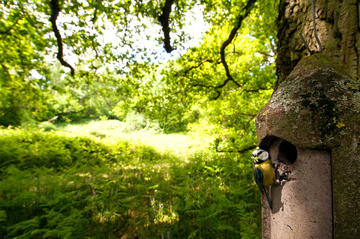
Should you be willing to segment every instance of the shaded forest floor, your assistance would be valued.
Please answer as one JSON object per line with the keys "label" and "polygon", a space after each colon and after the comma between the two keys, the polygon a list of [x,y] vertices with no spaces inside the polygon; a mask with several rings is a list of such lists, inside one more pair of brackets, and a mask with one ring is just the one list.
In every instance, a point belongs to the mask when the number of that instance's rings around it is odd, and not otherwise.
{"label": "shaded forest floor", "polygon": [[259,194],[252,180],[251,163],[248,158],[235,154],[218,154],[211,151],[209,147],[211,139],[201,135],[181,134],[163,134],[152,128],[136,130],[120,121],[107,120],[105,121],[87,121],[76,124],[53,125],[45,123],[40,125],[40,129],[0,129],[0,226],[0,238],[7,238],[189,238],[260,238],[260,215]]}

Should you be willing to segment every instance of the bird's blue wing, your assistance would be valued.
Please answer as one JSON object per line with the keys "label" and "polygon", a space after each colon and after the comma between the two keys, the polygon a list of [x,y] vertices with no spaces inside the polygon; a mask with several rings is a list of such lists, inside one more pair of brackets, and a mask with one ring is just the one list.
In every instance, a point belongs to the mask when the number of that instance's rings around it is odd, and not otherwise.
{"label": "bird's blue wing", "polygon": [[263,190],[263,179],[264,177],[262,171],[258,168],[254,168],[254,175],[255,181],[259,188],[262,193]]}
{"label": "bird's blue wing", "polygon": [[259,188],[262,194],[263,193],[264,193],[267,201],[269,205],[270,209],[272,209],[272,203],[268,194],[266,191],[265,187],[263,185],[263,179],[264,177],[262,171],[258,168],[254,168],[254,175],[255,181]]}

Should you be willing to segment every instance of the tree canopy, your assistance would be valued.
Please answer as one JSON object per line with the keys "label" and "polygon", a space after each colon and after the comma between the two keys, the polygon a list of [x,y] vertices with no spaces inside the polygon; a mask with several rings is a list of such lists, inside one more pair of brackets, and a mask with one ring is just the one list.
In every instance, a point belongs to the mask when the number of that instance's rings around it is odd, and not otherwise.
{"label": "tree canopy", "polygon": [[[95,1],[28,0],[26,1],[2,1],[0,17],[1,88],[0,123],[4,125],[13,125],[20,124],[30,118],[40,121],[50,119],[56,115],[65,120],[72,120],[83,117],[98,117],[102,115],[108,117],[123,118],[131,111],[144,114],[151,119],[157,120],[163,129],[186,129],[190,123],[196,123],[201,118],[216,125],[219,137],[225,139],[220,131],[229,131],[225,135],[233,134],[242,135],[252,127],[252,142],[255,136],[253,122],[255,115],[271,94],[275,79],[274,66],[276,36],[275,23],[277,1],[236,0],[232,1],[172,1]],[[195,46],[189,43],[193,37],[188,30],[195,20],[200,18],[204,33]],[[238,143],[233,139],[227,142]]]}

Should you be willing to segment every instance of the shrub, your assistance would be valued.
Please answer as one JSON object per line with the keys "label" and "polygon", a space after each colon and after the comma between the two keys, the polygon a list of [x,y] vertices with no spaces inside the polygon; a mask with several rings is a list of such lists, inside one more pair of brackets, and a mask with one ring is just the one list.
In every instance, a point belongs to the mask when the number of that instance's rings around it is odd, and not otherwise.
{"label": "shrub", "polygon": [[45,131],[54,131],[56,130],[56,126],[53,123],[46,121],[42,122],[37,126],[41,129]]}
{"label": "shrub", "polygon": [[125,122],[126,128],[124,129],[126,133],[127,132],[136,131],[144,129],[151,129],[159,132],[161,130],[160,129],[159,125],[155,122],[150,120],[151,119],[146,118],[144,114],[139,113],[132,111],[127,114]]}

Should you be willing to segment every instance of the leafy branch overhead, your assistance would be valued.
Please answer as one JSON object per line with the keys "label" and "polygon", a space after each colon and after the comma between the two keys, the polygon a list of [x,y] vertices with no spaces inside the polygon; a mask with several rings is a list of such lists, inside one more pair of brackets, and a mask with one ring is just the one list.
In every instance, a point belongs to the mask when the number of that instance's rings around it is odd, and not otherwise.
{"label": "leafy branch overhead", "polygon": [[17,18],[13,24],[5,30],[0,30],[0,34],[9,35],[11,30],[15,27],[20,19],[21,18]]}
{"label": "leafy branch overhead", "polygon": [[[226,79],[222,83],[215,85],[211,85],[204,83],[193,83],[192,86],[195,87],[201,87],[215,90],[216,94],[212,99],[217,99],[220,97],[221,93],[220,89],[226,86],[229,82],[233,82],[238,88],[243,87],[243,85],[236,80],[234,78],[230,71],[228,63],[226,59],[226,48],[232,43],[241,27],[244,20],[248,17],[256,2],[256,0],[249,0],[243,8],[239,10],[238,16],[235,19],[235,23],[227,39],[221,44],[220,51],[220,58],[217,60],[212,60],[208,58],[204,60],[201,60],[195,63],[195,65],[190,66],[178,74],[181,76],[185,76],[191,71],[199,68],[205,63],[222,64],[225,70],[226,75]],[[161,9],[163,10],[162,14],[158,19],[161,24],[164,35],[164,46],[167,52],[170,52],[175,49],[171,46],[169,32],[170,34],[169,20],[169,16],[171,11],[171,7],[174,2],[173,0],[166,0],[164,7]]]}
{"label": "leafy branch overhead", "polygon": [[[162,6],[154,2],[142,3],[134,3],[130,2],[113,5],[105,2],[97,2],[94,6],[91,2],[87,8],[83,3],[76,1],[64,6],[66,14],[74,14],[79,17],[79,23],[73,23],[75,28],[82,27],[87,21],[91,21],[100,35],[102,32],[100,24],[95,21],[100,17],[109,19],[119,31],[126,35],[132,35],[140,33],[138,29],[132,32],[127,27],[131,20],[143,16],[154,16],[160,24],[162,28],[164,48],[167,53],[171,53],[175,48],[171,42],[170,32],[173,30],[170,27],[170,21],[177,21],[181,29],[184,24],[181,19],[186,11],[194,6],[197,1],[186,2],[170,0],[165,0]],[[225,86],[232,81],[238,88],[243,86],[235,79],[230,71],[226,56],[226,49],[233,41],[242,25],[243,20],[248,17],[257,0],[248,0],[242,9],[237,10],[238,15],[235,19],[235,23],[228,37],[222,44],[220,48],[220,61],[225,70],[226,78],[223,82],[212,87],[217,91]],[[56,38],[57,44],[57,58],[62,65],[70,69],[72,77],[75,73],[75,69],[69,62],[64,59],[64,43],[59,29],[57,25],[57,19],[61,10],[59,0],[51,0],[49,4],[51,11],[50,21],[52,26],[52,30]],[[119,55],[115,45],[112,49],[108,44],[104,50],[105,57],[114,58],[118,57],[126,59],[133,56],[127,52]],[[84,38],[80,38],[79,41],[83,41],[81,52],[86,52],[87,46],[86,40],[90,34],[85,29],[80,31],[85,33]],[[95,7],[90,20],[86,18],[88,10],[90,6]],[[211,8],[214,13],[214,18],[217,18],[217,6],[210,4]],[[85,13],[85,17],[77,15],[81,8]],[[175,3],[178,10],[170,17]],[[225,15],[221,18],[231,18],[231,15]],[[134,50],[134,45],[130,43],[129,47]],[[125,30],[120,28],[122,23],[125,27]],[[233,7],[241,3],[233,3]],[[76,39],[75,35],[68,39]],[[97,57],[100,52],[95,52]],[[212,21],[216,22],[216,20],[209,20],[207,21]],[[178,29],[173,29],[176,33]],[[124,38],[120,41],[124,42]],[[206,4],[202,3],[207,8]],[[144,29],[147,26],[143,25]]]}
{"label": "leafy branch overhead", "polygon": [[228,38],[221,46],[220,55],[221,53],[221,61],[225,69],[227,78],[223,83],[215,87],[216,88],[220,88],[224,87],[230,80],[232,82],[239,87],[243,86],[237,82],[232,76],[230,72],[229,67],[226,61],[225,50],[233,40],[235,37],[242,24],[243,20],[248,16],[256,1],[257,0],[249,0],[246,5],[243,9],[244,13],[241,12],[237,18],[237,20]]}
{"label": "leafy branch overhead", "polygon": [[[242,85],[235,80],[232,76],[230,72],[228,64],[226,60],[226,55],[225,50],[231,43],[235,37],[238,31],[241,27],[243,20],[249,15],[255,4],[257,0],[249,0],[240,12],[236,20],[235,25],[232,29],[228,37],[223,43],[220,48],[221,62],[225,70],[227,79],[222,83],[214,87],[215,89],[219,89],[224,87],[227,83],[231,81],[238,87],[242,87]],[[171,11],[171,7],[175,0],[166,0],[164,7],[162,9],[162,14],[157,18],[161,24],[164,35],[164,47],[168,53],[172,52],[174,49],[170,43],[170,35],[169,18]],[[197,68],[198,66],[192,67],[187,71]],[[203,64],[204,62],[203,60],[199,65]],[[209,62],[209,60],[205,60],[205,62]]]}
{"label": "leafy branch overhead", "polygon": [[51,9],[51,13],[50,22],[51,22],[53,31],[55,35],[57,42],[58,49],[57,58],[62,65],[71,69],[71,75],[73,76],[75,75],[75,71],[73,67],[66,61],[64,60],[63,51],[63,45],[62,38],[56,23],[57,18],[60,12],[60,8],[58,0],[51,0],[50,5]]}
{"label": "leafy branch overhead", "polygon": [[174,49],[171,45],[169,21],[170,19],[171,8],[173,3],[174,3],[174,0],[166,0],[165,3],[164,7],[162,9],[162,14],[158,17],[158,21],[160,22],[162,26],[162,30],[164,35],[164,47],[167,53],[171,53]]}

